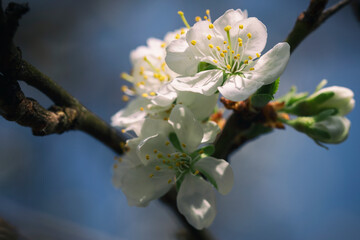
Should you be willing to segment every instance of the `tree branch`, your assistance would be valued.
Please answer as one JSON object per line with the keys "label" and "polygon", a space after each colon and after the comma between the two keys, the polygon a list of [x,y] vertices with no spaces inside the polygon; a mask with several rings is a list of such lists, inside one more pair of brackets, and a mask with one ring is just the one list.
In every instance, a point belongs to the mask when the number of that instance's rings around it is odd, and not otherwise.
{"label": "tree branch", "polygon": [[[42,136],[54,133],[62,133],[69,130],[80,130],[94,137],[112,149],[118,154],[122,154],[124,144],[126,139],[121,133],[84,107],[77,99],[72,96],[64,89],[47,76],[22,58],[20,49],[15,46],[13,42],[13,38],[19,24],[18,21],[29,9],[28,4],[23,4],[9,3],[4,13],[0,0],[0,72],[4,75],[0,80],[2,85],[1,98],[3,102],[1,105],[1,114],[7,119],[32,128],[34,135]],[[47,110],[34,100],[25,97],[18,84],[15,80],[21,80],[34,87],[39,90],[51,99],[56,105]],[[11,100],[5,99],[11,94],[15,94]]]}

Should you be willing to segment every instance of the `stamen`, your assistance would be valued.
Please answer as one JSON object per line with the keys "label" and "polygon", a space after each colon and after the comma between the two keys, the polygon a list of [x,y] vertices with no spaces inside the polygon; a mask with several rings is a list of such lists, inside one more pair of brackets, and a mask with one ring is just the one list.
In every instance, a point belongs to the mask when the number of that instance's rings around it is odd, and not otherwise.
{"label": "stamen", "polygon": [[121,132],[124,133],[127,131],[124,129],[122,129]]}
{"label": "stamen", "polygon": [[200,16],[196,16],[195,19],[196,23],[197,22],[201,21],[201,17]]}
{"label": "stamen", "polygon": [[244,64],[248,64],[248,60],[244,60]]}
{"label": "stamen", "polygon": [[254,59],[250,56],[248,56],[249,60],[250,60]]}
{"label": "stamen", "polygon": [[123,95],[122,98],[123,101],[125,102],[129,101],[129,97],[127,95]]}
{"label": "stamen", "polygon": [[168,182],[169,185],[172,181],[172,179],[169,179]]}
{"label": "stamen", "polygon": [[220,56],[223,57],[225,56],[224,53],[220,53]]}
{"label": "stamen", "polygon": [[261,57],[260,56],[260,54],[258,53],[256,53],[257,58]]}
{"label": "stamen", "polygon": [[199,170],[197,170],[194,172],[194,176],[195,175],[199,174]]}
{"label": "stamen", "polygon": [[166,144],[165,145],[167,146],[171,143],[168,141],[164,143]]}
{"label": "stamen", "polygon": [[151,178],[155,175],[153,174],[151,174],[150,173],[149,178]]}
{"label": "stamen", "polygon": [[150,62],[146,56],[143,57],[145,58],[143,58],[145,62],[149,64],[149,66],[154,70],[152,71],[159,72],[159,69],[158,69]]}
{"label": "stamen", "polygon": [[209,28],[212,29],[214,28],[214,25],[213,24],[209,24]]}
{"label": "stamen", "polygon": [[163,48],[165,48],[166,44],[167,43],[162,43],[161,46]]}
{"label": "stamen", "polygon": [[149,160],[151,158],[149,157],[151,156],[147,155],[145,156],[146,160]]}
{"label": "stamen", "polygon": [[155,96],[157,94],[155,92],[151,92],[149,93],[151,96]]}
{"label": "stamen", "polygon": [[209,18],[206,16],[203,17],[205,21],[206,20]]}
{"label": "stamen", "polygon": [[[233,48],[231,46],[230,31],[231,27],[232,26],[228,25],[223,29],[226,31],[229,44],[228,49],[229,49]],[[230,54],[230,65],[232,65],[233,57],[231,51]],[[224,43],[225,45],[225,40]]]}
{"label": "stamen", "polygon": [[132,83],[134,79],[133,76],[130,75],[124,72],[125,73],[121,73],[121,78],[127,81]]}
{"label": "stamen", "polygon": [[211,44],[207,45],[211,48],[215,47]]}
{"label": "stamen", "polygon": [[183,12],[182,11],[178,11],[178,13],[180,16],[185,26],[189,29],[190,29],[190,26],[187,21],[185,17]]}
{"label": "stamen", "polygon": [[178,35],[177,33],[175,36],[175,39],[179,39],[180,37],[179,33]]}
{"label": "stamen", "polygon": [[254,70],[254,69],[253,67],[248,70],[252,71]]}
{"label": "stamen", "polygon": [[197,44],[196,43],[196,40],[192,40],[191,43],[193,45]]}
{"label": "stamen", "polygon": [[156,154],[158,152],[157,148],[156,150],[155,148],[153,152]]}
{"label": "stamen", "polygon": [[219,46],[216,46],[216,48],[219,52],[221,50]]}
{"label": "stamen", "polygon": [[181,33],[180,31],[181,35],[185,34],[185,30],[183,29],[181,29]]}
{"label": "stamen", "polygon": [[186,148],[186,144],[182,143],[182,147]]}
{"label": "stamen", "polygon": [[218,62],[215,58],[213,61],[214,63],[218,63]]}
{"label": "stamen", "polygon": [[124,84],[121,88],[122,91],[125,92],[128,90],[128,87],[125,85]]}
{"label": "stamen", "polygon": [[239,29],[243,29],[243,25],[239,25]]}
{"label": "stamen", "polygon": [[224,41],[223,44],[227,44],[227,41]]}
{"label": "stamen", "polygon": [[207,36],[208,40],[209,40],[213,37],[210,35]]}
{"label": "stamen", "polygon": [[155,169],[156,170],[158,171],[162,169],[158,166],[156,166]]}
{"label": "stamen", "polygon": [[143,93],[142,96],[143,97],[145,98],[149,96],[148,95],[147,93]]}
{"label": "stamen", "polygon": [[252,35],[251,33],[248,33],[247,36],[249,39],[253,36]]}
{"label": "stamen", "polygon": [[144,111],[144,108],[142,107],[140,107],[140,111]]}
{"label": "stamen", "polygon": [[207,8],[206,12],[208,19],[208,21],[211,21],[210,10],[208,9]]}
{"label": "stamen", "polygon": [[229,71],[231,68],[231,66],[229,64],[226,66]]}

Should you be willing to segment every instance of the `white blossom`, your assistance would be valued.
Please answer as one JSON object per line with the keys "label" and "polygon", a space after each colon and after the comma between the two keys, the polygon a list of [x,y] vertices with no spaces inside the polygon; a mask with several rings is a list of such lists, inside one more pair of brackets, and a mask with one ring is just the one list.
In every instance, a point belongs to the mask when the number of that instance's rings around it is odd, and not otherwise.
{"label": "white blossom", "polygon": [[151,201],[164,195],[175,183],[178,187],[177,204],[179,210],[195,228],[201,229],[209,226],[215,218],[216,212],[215,192],[213,190],[213,185],[222,194],[227,194],[233,186],[233,173],[231,167],[226,161],[208,156],[207,152],[210,147],[203,145],[212,141],[219,131],[218,127],[213,128],[210,132],[204,133],[203,127],[194,117],[191,111],[184,106],[178,105],[173,108],[168,121],[150,119],[146,119],[141,130],[139,137],[128,141],[129,152],[124,160],[115,169],[113,181],[115,186],[121,188],[127,198],[130,205],[145,206]]}
{"label": "white blossom", "polygon": [[[247,98],[263,85],[269,84],[276,80],[283,72],[289,59],[290,51],[290,46],[286,43],[279,43],[265,54],[261,57],[261,53],[266,44],[267,38],[267,31],[265,26],[256,18],[247,18],[247,14],[239,10],[235,10],[231,9],[212,23],[208,21],[200,21],[196,23],[190,28],[185,37],[171,42],[167,48],[166,63],[173,71],[181,75],[175,78],[171,83],[174,88],[183,91],[190,91],[200,93],[206,95],[212,95],[218,91],[225,97],[234,101],[239,101]],[[200,63],[205,63],[212,64],[202,69],[198,69]]]}

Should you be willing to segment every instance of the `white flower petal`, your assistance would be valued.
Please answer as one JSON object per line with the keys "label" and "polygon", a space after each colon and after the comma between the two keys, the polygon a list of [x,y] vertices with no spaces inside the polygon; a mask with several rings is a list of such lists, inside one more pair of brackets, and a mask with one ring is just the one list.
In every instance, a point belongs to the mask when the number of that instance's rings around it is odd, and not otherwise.
{"label": "white flower petal", "polygon": [[226,98],[233,101],[241,101],[246,99],[252,95],[258,89],[263,85],[261,82],[257,82],[256,80],[250,80],[242,77],[238,75],[233,75],[229,77],[229,78],[225,83],[224,85],[218,88],[219,92]]}
{"label": "white flower petal", "polygon": [[167,121],[156,119],[147,118],[145,121],[141,130],[140,137],[143,139],[160,133],[166,136],[170,135],[168,134],[172,131],[172,127]]}
{"label": "white flower petal", "polygon": [[171,42],[167,48],[166,49],[166,56],[165,60],[169,68],[175,72],[182,75],[194,75],[197,71],[198,61],[193,54],[193,52],[189,49],[189,45],[188,44],[184,38],[179,39]]}
{"label": "white flower petal", "polygon": [[182,148],[185,152],[190,153],[197,149],[198,145],[200,144],[204,134],[202,128],[200,124],[194,117],[193,113],[189,109],[185,107],[180,105],[176,105],[173,109],[170,115],[169,119],[181,144],[185,144],[187,146]]}
{"label": "white flower petal", "polygon": [[160,88],[157,92],[157,95],[153,98],[152,98],[151,102],[156,105],[159,106],[163,107],[167,107],[171,106],[174,101],[175,101],[177,97],[177,93],[175,89],[168,83]]}
{"label": "white flower petal", "polygon": [[203,138],[201,142],[204,143],[213,143],[215,140],[218,134],[221,130],[216,122],[210,121],[207,122],[203,124],[202,125],[204,133],[204,134]]}
{"label": "white flower petal", "polygon": [[215,93],[218,86],[221,85],[223,76],[223,72],[220,70],[207,70],[198,73],[193,76],[187,77],[178,77],[174,79],[171,83],[172,86],[176,89],[180,91],[187,91],[199,93],[209,96],[214,94]]}
{"label": "white flower petal", "polygon": [[252,81],[256,81],[261,82],[266,85],[271,83],[277,79],[283,72],[289,60],[290,54],[290,47],[288,43],[284,42],[276,45],[259,59],[254,66],[255,70],[244,73],[245,77]]}
{"label": "white flower petal", "polygon": [[233,10],[235,9],[228,9],[224,14],[214,21],[213,25],[214,25],[216,29],[223,30],[227,25],[231,25],[231,23],[234,23],[247,18],[248,16],[247,11],[245,10],[243,11],[239,9]]}
{"label": "white flower petal", "polygon": [[[136,205],[135,206],[143,207],[148,205],[150,201],[159,198],[169,191],[172,186],[171,184],[168,184],[168,180],[173,178],[174,174],[173,172],[165,169],[162,171],[156,171],[154,165],[150,165],[146,166],[141,165],[134,167],[127,165],[122,165],[121,162],[117,168],[116,168],[114,173],[113,182],[116,187],[120,187],[126,196],[130,206]],[[154,174],[154,176],[150,178],[150,174]]]}
{"label": "white flower petal", "polygon": [[161,40],[156,38],[150,38],[148,39],[147,40],[147,44],[149,48],[154,49],[159,49],[161,52],[161,47],[162,49],[161,45],[165,42]]}
{"label": "white flower petal", "polygon": [[126,128],[128,130],[134,130],[134,131],[138,129],[139,123],[141,124],[147,115],[146,112],[140,110],[141,107],[145,107],[149,102],[150,101],[144,98],[138,97],[130,102],[126,107],[115,114],[111,119],[111,125],[113,126]]}
{"label": "white flower petal", "polygon": [[186,106],[191,110],[194,115],[196,119],[201,121],[209,117],[214,111],[214,109],[217,103],[218,98],[218,94],[210,95],[212,96],[207,96],[202,94],[190,92],[179,91],[178,94],[177,103],[180,103]]}
{"label": "white flower petal", "polygon": [[231,190],[233,186],[234,182],[234,178],[232,169],[229,163],[224,160],[211,157],[207,157],[201,159],[196,163],[194,167],[201,172],[206,172],[206,174],[210,176],[215,182],[217,186],[218,191],[222,194],[224,195],[228,194]]}
{"label": "white flower petal", "polygon": [[195,176],[191,174],[187,174],[184,179],[182,183],[179,191],[177,197],[177,204],[179,212],[184,215],[188,222],[197,229],[202,229],[210,226],[214,219],[216,215],[216,203],[215,194],[211,185],[200,177]]}
{"label": "white flower petal", "polygon": [[[233,44],[237,45],[239,36],[243,41],[243,46],[239,47],[239,51],[237,51],[241,56],[246,58],[249,56],[256,57],[256,53],[261,53],[266,45],[267,39],[267,30],[265,25],[261,21],[254,17],[246,19],[236,22],[230,31],[231,40]],[[239,25],[243,25],[243,29],[239,29]],[[248,33],[251,33],[251,38],[248,38]],[[241,50],[244,49],[244,51]]]}
{"label": "white flower petal", "polygon": [[158,135],[151,136],[145,139],[141,142],[139,144],[137,148],[137,152],[138,156],[143,164],[146,165],[155,162],[153,161],[161,163],[164,158],[169,154],[176,152],[175,148],[170,144],[169,143],[168,136],[166,136],[162,134],[156,134]]}

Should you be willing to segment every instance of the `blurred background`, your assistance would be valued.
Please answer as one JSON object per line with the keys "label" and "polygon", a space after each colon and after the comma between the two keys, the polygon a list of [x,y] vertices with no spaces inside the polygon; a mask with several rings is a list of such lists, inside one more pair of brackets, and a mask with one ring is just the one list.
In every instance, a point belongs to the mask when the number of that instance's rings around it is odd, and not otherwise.
{"label": "blurred background", "polygon": [[[267,26],[269,35],[266,51],[286,37],[297,17],[308,5],[309,0],[223,0],[180,0],[176,1],[156,0],[94,0],[80,1],[30,0],[31,11],[22,18],[15,42],[21,47],[24,58],[55,80],[86,106],[107,121],[124,105],[120,88],[124,83],[119,78],[119,73],[130,70],[129,54],[132,49],[145,44],[148,37],[162,38],[169,31],[183,26],[177,12],[181,9],[192,24],[195,16],[204,16],[206,9],[210,9],[213,21],[230,8],[248,9],[249,15],[257,17]],[[72,132],[44,137],[33,137],[30,130],[0,118],[0,216],[7,220],[29,239],[174,239],[174,234],[181,226],[173,214],[156,201],[146,208],[129,207],[122,192],[113,187],[111,181],[111,170],[115,154],[100,143],[81,132]],[[218,214],[210,230],[218,239],[283,239],[292,240],[315,239],[319,240],[344,239],[351,240],[360,239],[360,146],[360,112],[357,106],[348,117],[352,122],[352,128],[348,140],[341,145],[330,145],[329,151],[319,147],[309,138],[290,129],[274,132],[248,144],[232,156],[231,160],[235,174],[235,186],[228,196],[218,196]],[[340,85],[353,89],[356,99],[360,94],[360,70],[359,66],[360,48],[360,25],[348,5],[312,34],[296,49],[282,78],[278,95],[286,93],[293,84],[297,85],[300,91],[313,91],[320,80],[327,78],[330,85]],[[24,92],[47,106],[51,105],[50,101],[34,89],[22,84]]]}

